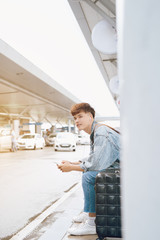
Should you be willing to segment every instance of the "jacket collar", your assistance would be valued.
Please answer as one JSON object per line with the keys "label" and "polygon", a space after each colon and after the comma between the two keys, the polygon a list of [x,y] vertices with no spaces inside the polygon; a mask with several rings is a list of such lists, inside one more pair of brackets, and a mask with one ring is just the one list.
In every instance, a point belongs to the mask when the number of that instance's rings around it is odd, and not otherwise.
{"label": "jacket collar", "polygon": [[98,123],[94,120],[92,124],[91,130],[91,134],[90,135],[93,133],[95,126],[95,125]]}
{"label": "jacket collar", "polygon": [[91,131],[90,138],[93,142],[94,134],[95,125],[98,123],[94,120],[92,124]]}

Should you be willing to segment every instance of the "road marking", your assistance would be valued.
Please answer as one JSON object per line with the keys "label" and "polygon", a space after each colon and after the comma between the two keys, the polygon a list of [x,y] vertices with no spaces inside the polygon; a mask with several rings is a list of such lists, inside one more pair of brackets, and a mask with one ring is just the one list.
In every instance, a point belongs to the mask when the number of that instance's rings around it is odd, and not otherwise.
{"label": "road marking", "polygon": [[80,185],[80,183],[79,183],[74,187],[69,191],[70,192],[65,193],[63,197],[62,197],[58,200],[46,210],[25,227],[11,238],[10,240],[22,240],[26,237],[43,221],[52,213],[54,212],[57,207],[61,204],[68,198],[77,190],[79,189]]}

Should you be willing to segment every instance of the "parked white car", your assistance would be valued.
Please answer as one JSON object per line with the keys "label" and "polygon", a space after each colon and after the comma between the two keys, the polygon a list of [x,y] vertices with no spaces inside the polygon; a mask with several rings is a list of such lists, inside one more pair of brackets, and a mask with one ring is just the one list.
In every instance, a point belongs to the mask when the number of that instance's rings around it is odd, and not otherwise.
{"label": "parked white car", "polygon": [[59,132],[61,133],[57,133],[57,135],[55,139],[55,145],[54,147],[55,151],[61,150],[65,150],[76,151],[76,139],[74,134],[73,133],[65,132]]}
{"label": "parked white car", "polygon": [[78,135],[77,138],[76,143],[78,144],[85,145],[89,145],[90,143],[90,136],[88,135]]}
{"label": "parked white car", "polygon": [[19,149],[33,149],[37,150],[35,149],[39,148],[43,149],[45,145],[45,142],[43,137],[40,136],[42,135],[35,133],[37,134],[25,134],[19,137],[17,143],[18,150]]}
{"label": "parked white car", "polygon": [[7,151],[5,150],[10,151],[11,151],[11,135],[6,135],[8,136],[4,135],[6,136],[3,135],[0,135],[0,152],[3,151]]}

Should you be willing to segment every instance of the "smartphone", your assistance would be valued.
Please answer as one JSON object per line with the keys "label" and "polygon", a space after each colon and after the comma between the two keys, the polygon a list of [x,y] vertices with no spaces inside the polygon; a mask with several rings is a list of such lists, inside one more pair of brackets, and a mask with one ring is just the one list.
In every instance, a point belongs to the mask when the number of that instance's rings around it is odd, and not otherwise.
{"label": "smartphone", "polygon": [[55,163],[53,164],[60,165],[60,162],[52,162]]}

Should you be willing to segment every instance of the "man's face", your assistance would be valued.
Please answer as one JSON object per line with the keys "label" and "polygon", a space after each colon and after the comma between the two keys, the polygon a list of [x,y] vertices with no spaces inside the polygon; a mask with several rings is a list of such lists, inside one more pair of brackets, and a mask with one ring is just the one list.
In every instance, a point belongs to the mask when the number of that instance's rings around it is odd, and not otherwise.
{"label": "man's face", "polygon": [[78,129],[80,130],[84,130],[89,127],[92,123],[92,117],[91,113],[79,112],[81,113],[79,113],[75,115],[74,116],[75,123]]}

